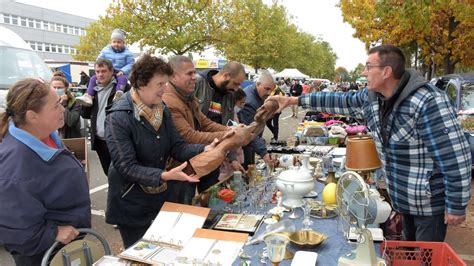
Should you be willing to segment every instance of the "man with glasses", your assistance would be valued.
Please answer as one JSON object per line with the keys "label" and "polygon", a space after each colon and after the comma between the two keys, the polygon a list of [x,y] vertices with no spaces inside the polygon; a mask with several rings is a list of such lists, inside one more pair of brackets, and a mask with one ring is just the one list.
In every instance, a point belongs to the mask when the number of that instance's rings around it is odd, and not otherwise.
{"label": "man with glasses", "polygon": [[[265,101],[274,89],[275,85],[272,75],[267,70],[263,70],[257,80],[255,84],[249,86],[244,89],[246,96],[246,101],[243,108],[238,114],[239,121],[244,124],[248,125],[254,121],[254,117],[258,108],[262,106]],[[243,147],[244,155],[244,167],[247,168],[248,164],[255,164],[255,152],[268,164],[271,163],[271,159],[270,155],[267,151],[266,146],[261,133],[247,145]]]}
{"label": "man with glasses", "polygon": [[295,97],[274,97],[279,103],[281,108],[291,105],[298,105],[329,113],[342,114],[358,118],[365,118],[373,136],[385,170],[385,179],[394,210],[403,214],[403,235],[406,241],[444,241],[447,225],[460,225],[466,218],[466,208],[471,196],[471,157],[468,144],[461,130],[453,109],[446,94],[426,81],[413,70],[405,70],[405,58],[400,49],[391,45],[382,45],[369,50],[369,54],[363,74],[368,80],[367,88],[357,92],[343,93],[317,93]]}

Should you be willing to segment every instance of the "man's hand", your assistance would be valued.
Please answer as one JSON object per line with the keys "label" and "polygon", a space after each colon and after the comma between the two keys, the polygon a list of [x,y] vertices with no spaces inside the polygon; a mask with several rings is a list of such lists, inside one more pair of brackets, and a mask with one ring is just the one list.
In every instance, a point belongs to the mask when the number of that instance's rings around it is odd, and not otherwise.
{"label": "man's hand", "polygon": [[62,243],[62,244],[66,244],[70,243],[73,240],[79,235],[79,231],[77,230],[72,226],[68,226],[70,225],[66,226],[58,226],[58,230],[57,235],[55,240]]}
{"label": "man's hand", "polygon": [[269,100],[276,100],[274,101],[278,102],[279,106],[278,110],[274,113],[281,113],[282,111],[282,110],[291,105],[297,105],[298,103],[298,97],[293,97],[283,96],[277,95],[279,96],[271,96],[267,98],[267,102]]}
{"label": "man's hand", "polygon": [[266,164],[269,165],[273,163],[273,162],[269,153],[268,153],[264,155],[262,159],[263,159]]}
{"label": "man's hand", "polygon": [[234,171],[239,171],[243,173],[245,173],[246,172],[242,165],[236,160],[232,160],[234,161],[231,161],[231,165]]}
{"label": "man's hand", "polygon": [[185,162],[180,165],[168,171],[162,173],[162,177],[160,177],[164,180],[175,180],[182,181],[195,182],[199,182],[199,178],[196,176],[190,176],[183,172],[183,169],[187,166],[187,162]]}
{"label": "man's hand", "polygon": [[68,96],[65,94],[61,96],[60,97],[60,105],[61,103],[64,107],[66,105],[68,100]]}
{"label": "man's hand", "polygon": [[448,225],[458,225],[464,222],[466,218],[466,215],[456,215],[450,214],[446,212],[445,213],[444,223]]}
{"label": "man's hand", "polygon": [[[215,148],[219,142],[219,141],[216,137],[213,142],[210,144],[205,146],[204,151],[205,152],[209,151]],[[230,133],[226,133],[226,135],[228,134]]]}
{"label": "man's hand", "polygon": [[119,76],[124,75],[124,72],[122,71],[120,71],[115,75]]}

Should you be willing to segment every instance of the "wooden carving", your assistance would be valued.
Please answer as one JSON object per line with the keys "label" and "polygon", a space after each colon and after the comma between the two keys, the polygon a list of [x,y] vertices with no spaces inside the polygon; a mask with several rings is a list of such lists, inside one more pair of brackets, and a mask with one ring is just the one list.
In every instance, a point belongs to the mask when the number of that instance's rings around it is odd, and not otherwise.
{"label": "wooden carving", "polygon": [[264,129],[266,121],[273,117],[279,106],[277,102],[272,100],[267,100],[257,111],[254,120],[251,124],[247,125],[240,124],[233,129],[221,139],[219,141],[214,149],[202,152],[202,153],[193,157],[184,171],[188,174],[195,174],[200,177],[204,176],[216,169],[221,165],[225,158],[226,153],[230,150],[247,145],[252,139],[256,135],[260,134]]}

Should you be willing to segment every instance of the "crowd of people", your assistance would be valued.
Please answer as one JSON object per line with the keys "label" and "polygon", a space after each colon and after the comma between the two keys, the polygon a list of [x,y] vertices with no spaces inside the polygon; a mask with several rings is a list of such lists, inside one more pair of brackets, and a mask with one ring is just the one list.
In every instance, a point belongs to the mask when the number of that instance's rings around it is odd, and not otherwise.
{"label": "crowd of people", "polygon": [[201,192],[237,171],[245,172],[249,164],[255,163],[255,153],[268,164],[273,163],[261,134],[256,136],[245,146],[227,152],[225,163],[205,176],[188,175],[185,171],[189,159],[204,151],[214,149],[218,141],[231,131],[238,122],[248,125],[253,121],[258,108],[269,98],[280,103],[279,112],[266,123],[276,141],[279,136],[279,115],[284,107],[292,106],[293,117],[297,117],[299,106],[325,112],[364,118],[375,140],[386,174],[386,180],[394,210],[403,214],[404,239],[420,241],[444,241],[447,225],[457,225],[465,220],[467,204],[470,198],[471,160],[469,149],[446,95],[425,81],[413,71],[405,69],[405,58],[398,48],[386,44],[370,49],[363,75],[369,80],[367,86],[347,93],[333,93],[321,82],[274,80],[270,72],[263,70],[253,84],[243,89],[239,87],[246,77],[244,67],[238,62],[229,62],[221,69],[197,73],[192,59],[180,55],[169,58],[168,62],[145,53],[136,61],[128,55],[123,32],[114,29],[111,36],[111,44],[102,51],[94,65],[95,76],[90,79],[86,96],[79,100],[69,91],[69,82],[57,72],[50,81],[26,79],[15,84],[8,93],[5,113],[0,114],[0,207],[0,242],[12,255],[17,265],[37,265],[48,247],[56,241],[66,244],[78,236],[77,228],[91,227],[91,204],[87,180],[81,164],[64,146],[60,138],[80,137],[80,116],[91,120],[91,149],[96,151],[109,186],[107,198],[106,222],[118,226],[125,249],[142,237],[166,200],[190,205],[196,191]]}

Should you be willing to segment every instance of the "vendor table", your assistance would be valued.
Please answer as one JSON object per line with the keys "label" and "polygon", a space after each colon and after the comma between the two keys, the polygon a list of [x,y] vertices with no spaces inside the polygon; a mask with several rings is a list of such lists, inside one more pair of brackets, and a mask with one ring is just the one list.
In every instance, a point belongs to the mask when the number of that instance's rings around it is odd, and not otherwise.
{"label": "vendor table", "polygon": [[[337,265],[338,259],[340,256],[348,254],[352,249],[351,244],[348,243],[343,233],[338,228],[337,217],[330,219],[319,219],[311,218],[313,222],[311,227],[315,231],[325,234],[328,238],[313,250],[305,250],[315,252],[318,254],[317,263],[316,265]],[[259,244],[253,245],[248,245],[244,247],[245,253],[251,257],[250,265],[262,265],[260,256],[266,243],[260,242]],[[302,229],[303,211],[301,208],[297,208],[296,213],[301,217],[297,219],[290,219],[295,225],[297,230]],[[318,192],[318,198],[315,200],[321,200],[321,192],[324,185],[317,182],[315,184],[315,191]],[[289,243],[286,249],[294,253],[298,250]],[[257,235],[265,230],[266,225],[263,223],[255,235]],[[285,260],[280,263],[282,266],[291,264],[291,260]],[[238,258],[232,265],[241,265],[241,260]],[[289,219],[288,217],[289,213],[285,213],[282,219]],[[266,208],[269,209],[276,205],[272,204]],[[267,264],[271,265],[270,261],[266,259]]]}

